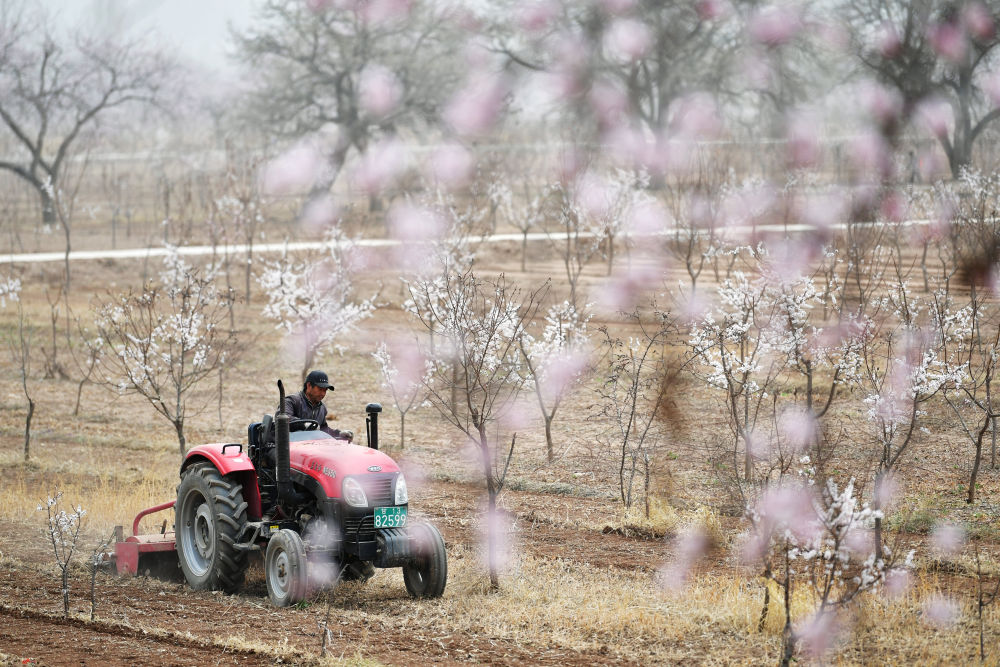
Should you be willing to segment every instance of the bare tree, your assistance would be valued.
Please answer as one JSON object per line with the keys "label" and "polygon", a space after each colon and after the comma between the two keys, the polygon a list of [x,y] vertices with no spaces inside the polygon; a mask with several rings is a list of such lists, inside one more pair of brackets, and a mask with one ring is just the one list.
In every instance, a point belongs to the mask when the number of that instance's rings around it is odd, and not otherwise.
{"label": "bare tree", "polygon": [[57,509],[63,495],[61,491],[52,496],[48,497],[44,504],[40,503],[36,508],[39,512],[44,509],[47,514],[46,534],[53,549],[54,558],[60,570],[64,617],[69,617],[69,566],[77,547],[84,516],[87,512],[79,505],[69,511]]}
{"label": "bare tree", "polygon": [[435,4],[418,3],[401,15],[383,16],[369,4],[303,3],[296,0],[266,0],[258,23],[244,34],[236,35],[238,47],[248,63],[253,63],[255,86],[250,105],[261,127],[284,138],[296,139],[334,129],[336,135],[326,150],[327,167],[316,179],[312,194],[325,193],[336,180],[351,148],[363,153],[377,136],[433,116],[457,77],[453,46],[446,38],[448,11]]}
{"label": "bare tree", "polygon": [[545,318],[545,326],[538,339],[525,332],[519,343],[524,356],[525,364],[545,425],[546,449],[547,461],[552,462],[554,458],[554,445],[552,433],[552,423],[561,404],[581,378],[587,364],[587,326],[590,316],[578,313],[568,301],[551,306]]}
{"label": "bare tree", "polygon": [[69,218],[59,215],[59,199],[67,163],[86,132],[114,118],[117,111],[132,105],[150,105],[158,102],[162,86],[170,66],[165,56],[144,51],[138,42],[119,42],[93,38],[81,33],[64,40],[57,33],[51,19],[43,13],[27,11],[18,0],[3,0],[0,4],[0,129],[14,138],[15,153],[0,160],[0,168],[17,175],[34,189],[40,199],[43,224],[63,227],[67,257],[70,250]]}
{"label": "bare tree", "polygon": [[904,120],[921,111],[934,117],[944,112],[953,117],[944,123],[934,118],[925,119],[947,156],[952,175],[957,178],[962,168],[970,164],[975,144],[982,134],[1000,115],[1000,111],[989,99],[984,84],[996,61],[996,48],[1000,41],[995,25],[997,6],[995,2],[967,2],[941,3],[930,0],[903,1],[845,0],[839,12],[850,27],[856,53],[863,68],[897,91],[902,99]]}
{"label": "bare tree", "polygon": [[[606,327],[600,328],[602,355],[607,364],[602,383],[598,390],[601,401],[600,415],[608,420],[609,431],[604,437],[615,452],[620,501],[626,514],[631,510],[634,500],[636,476],[641,468],[648,473],[648,462],[656,452],[656,445],[663,435],[662,429],[664,422],[659,417],[666,401],[671,400],[667,393],[679,369],[670,367],[670,358],[663,353],[671,335],[677,331],[675,318],[668,312],[662,312],[655,308],[651,320],[646,322],[638,311],[629,314],[626,321],[638,327],[638,333],[625,340],[612,335]],[[649,513],[648,477],[642,487],[648,492],[645,500],[647,518]]]}
{"label": "bare tree", "polygon": [[227,321],[232,293],[218,290],[210,279],[199,276],[196,270],[184,267],[164,284],[147,284],[141,292],[129,291],[99,303],[95,308],[96,329],[106,348],[100,370],[104,384],[119,392],[136,394],[146,399],[156,411],[168,420],[175,428],[182,458],[186,450],[185,423],[192,411],[189,407],[190,394],[205,379],[214,376],[220,366],[231,361],[238,351],[236,333],[222,324]]}
{"label": "bare tree", "polygon": [[406,417],[409,412],[425,404],[424,387],[434,370],[433,363],[422,355],[415,343],[408,345],[397,345],[392,349],[384,342],[380,342],[372,356],[378,364],[382,375],[383,387],[389,390],[395,406],[400,415],[400,449],[405,449]]}
{"label": "bare tree", "polygon": [[[447,422],[461,431],[476,448],[487,489],[487,554],[490,584],[495,591],[499,586],[499,540],[497,521],[497,497],[503,488],[514,451],[516,433],[511,435],[509,449],[503,454],[508,435],[500,421],[506,409],[510,408],[524,388],[525,378],[521,371],[522,357],[518,342],[527,325],[536,315],[544,289],[524,294],[501,276],[492,281],[482,281],[470,271],[446,275],[441,296],[443,312],[447,315],[441,322],[438,334],[445,342],[434,357],[441,360],[425,384],[430,402]],[[451,400],[454,393],[459,400]]]}
{"label": "bare tree", "polygon": [[[917,441],[924,418],[923,406],[941,391],[962,379],[963,369],[956,368],[943,357],[944,343],[949,337],[947,323],[937,320],[938,313],[932,313],[932,321],[922,321],[918,316],[921,306],[911,293],[905,278],[900,276],[890,288],[885,304],[893,310],[878,321],[872,320],[869,326],[869,339],[860,349],[862,361],[858,385],[867,409],[867,426],[875,460],[875,479],[872,508],[880,512],[884,507],[889,482]],[[874,520],[876,553],[881,557],[882,518],[880,513]]]}
{"label": "bare tree", "polygon": [[367,299],[355,301],[352,277],[351,244],[335,227],[327,236],[326,255],[296,260],[286,254],[277,261],[268,263],[258,280],[268,299],[264,314],[295,340],[302,355],[301,374],[303,381],[316,360],[331,349],[336,349],[336,340],[374,312],[376,306],[377,294]]}
{"label": "bare tree", "polygon": [[20,300],[21,280],[13,278],[0,278],[0,308],[6,308],[8,300],[17,304],[18,317],[16,337],[13,333],[7,341],[10,354],[15,366],[19,371],[22,387],[27,403],[27,409],[23,450],[23,460],[28,462],[30,454],[30,430],[35,404],[29,389],[28,378],[30,371],[31,330],[26,328],[22,304]]}

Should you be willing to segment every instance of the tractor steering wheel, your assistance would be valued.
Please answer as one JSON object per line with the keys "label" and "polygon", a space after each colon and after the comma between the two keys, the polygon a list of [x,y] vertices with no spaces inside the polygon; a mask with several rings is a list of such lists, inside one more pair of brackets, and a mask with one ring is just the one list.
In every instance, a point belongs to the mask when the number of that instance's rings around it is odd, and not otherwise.
{"label": "tractor steering wheel", "polygon": [[289,432],[306,431],[313,431],[319,429],[319,424],[316,420],[310,419],[294,419],[289,422]]}

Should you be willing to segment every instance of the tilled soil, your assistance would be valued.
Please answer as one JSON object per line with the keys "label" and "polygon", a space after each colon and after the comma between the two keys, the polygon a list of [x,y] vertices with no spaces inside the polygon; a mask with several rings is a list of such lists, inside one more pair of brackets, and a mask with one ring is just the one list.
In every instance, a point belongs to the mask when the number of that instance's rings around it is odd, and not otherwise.
{"label": "tilled soil", "polygon": [[[330,640],[325,653],[333,657],[362,657],[386,664],[439,664],[580,665],[621,664],[620,656],[608,655],[601,647],[587,654],[546,646],[528,646],[485,635],[424,636],[418,633],[400,633],[374,615],[361,624],[339,617],[337,607],[319,603],[305,608],[276,609],[270,606],[258,582],[242,595],[194,592],[183,585],[145,579],[96,578],[97,620],[89,622],[90,586],[82,572],[75,572],[71,589],[71,619],[62,618],[62,596],[57,577],[41,574],[34,562],[46,562],[39,544],[24,539],[3,544],[11,566],[0,572],[0,662],[55,665],[250,665],[284,663],[307,664],[318,660],[322,649],[320,624],[329,616]],[[666,541],[600,531],[598,522],[609,506],[607,501],[528,493],[508,493],[504,498],[522,553],[541,558],[558,558],[601,568],[653,571],[669,556]],[[476,549],[480,541],[476,507],[481,491],[463,484],[434,482],[422,490],[420,508],[441,530],[450,548]],[[401,615],[434,611],[436,601],[411,601],[401,588],[396,599],[380,600],[377,605]],[[246,638],[257,639],[256,647],[248,647]],[[570,525],[587,519],[589,526]]]}

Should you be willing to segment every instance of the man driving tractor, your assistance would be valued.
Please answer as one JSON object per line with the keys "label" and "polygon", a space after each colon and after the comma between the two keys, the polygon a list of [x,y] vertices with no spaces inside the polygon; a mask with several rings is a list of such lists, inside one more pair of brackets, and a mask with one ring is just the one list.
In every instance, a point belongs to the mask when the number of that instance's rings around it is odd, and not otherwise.
{"label": "man driving tractor", "polygon": [[286,396],[284,400],[284,409],[289,415],[291,419],[309,419],[317,422],[320,429],[335,438],[346,440],[352,443],[354,434],[351,430],[330,429],[327,424],[327,408],[322,402],[328,390],[334,390],[326,372],[319,370],[312,370],[308,374],[303,385],[303,390],[296,394]]}

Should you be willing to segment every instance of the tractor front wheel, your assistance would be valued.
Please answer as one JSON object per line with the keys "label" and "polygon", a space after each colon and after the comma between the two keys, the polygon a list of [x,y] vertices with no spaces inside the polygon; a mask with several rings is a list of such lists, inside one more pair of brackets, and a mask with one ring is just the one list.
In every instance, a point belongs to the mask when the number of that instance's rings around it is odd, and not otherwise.
{"label": "tractor front wheel", "polygon": [[186,469],[178,486],[175,513],[176,548],[182,570],[189,584],[196,590],[221,590],[231,593],[239,589],[243,581],[247,564],[246,553],[238,550],[234,547],[247,521],[247,504],[243,499],[241,485],[221,476],[215,467],[207,463],[198,463]]}
{"label": "tractor front wheel", "polygon": [[447,559],[444,541],[439,531],[432,524],[418,523],[409,528],[410,538],[413,548],[413,560],[403,567],[403,577],[407,592],[414,598],[431,598],[440,597],[444,592],[447,576]]}
{"label": "tractor front wheel", "polygon": [[264,568],[268,594],[271,601],[276,607],[286,607],[297,603],[306,597],[308,585],[307,562],[305,547],[299,534],[290,529],[281,529],[274,534],[269,541],[266,551]]}

